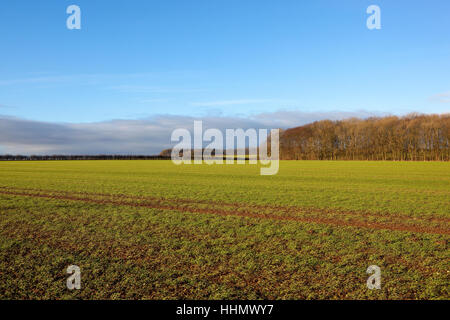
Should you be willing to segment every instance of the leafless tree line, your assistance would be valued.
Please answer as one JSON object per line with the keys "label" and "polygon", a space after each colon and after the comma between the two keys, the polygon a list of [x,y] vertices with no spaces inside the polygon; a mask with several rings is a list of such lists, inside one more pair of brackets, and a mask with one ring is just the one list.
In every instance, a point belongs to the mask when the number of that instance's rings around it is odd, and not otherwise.
{"label": "leafless tree line", "polygon": [[286,130],[281,133],[280,142],[280,159],[297,160],[386,160],[409,161],[450,161],[450,114],[436,115],[429,115],[411,114],[403,117],[392,116],[366,119],[350,119],[339,121],[323,120],[299,127]]}

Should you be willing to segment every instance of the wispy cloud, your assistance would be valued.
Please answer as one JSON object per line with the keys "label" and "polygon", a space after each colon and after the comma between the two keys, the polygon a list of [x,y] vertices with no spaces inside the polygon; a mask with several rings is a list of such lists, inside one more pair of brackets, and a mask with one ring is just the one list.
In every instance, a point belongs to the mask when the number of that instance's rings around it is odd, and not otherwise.
{"label": "wispy cloud", "polygon": [[204,128],[216,128],[223,130],[230,128],[286,128],[298,126],[317,120],[328,119],[342,119],[352,117],[359,117],[363,118],[380,115],[372,112],[332,112],[328,113],[314,112],[310,113],[298,111],[277,111],[279,112],[257,114],[247,118],[241,117],[210,116],[199,118],[187,116],[161,115],[150,118],[137,120],[118,120],[90,123],[56,123],[37,121],[32,121],[14,117],[0,116],[0,150],[5,153],[16,154],[157,154],[163,149],[173,146],[170,140],[172,131],[177,128],[184,128],[192,130],[194,120],[203,120]]}
{"label": "wispy cloud", "polygon": [[441,103],[450,103],[450,91],[442,93],[441,93],[434,95],[431,98],[430,96],[430,100]]}
{"label": "wispy cloud", "polygon": [[195,102],[191,103],[191,105],[196,106],[200,106],[204,107],[211,106],[221,106],[236,105],[253,104],[274,103],[291,103],[295,102],[291,100],[286,100],[266,99],[238,99],[234,100],[221,100],[215,101],[199,102]]}
{"label": "wispy cloud", "polygon": [[251,117],[262,126],[274,128],[290,128],[299,126],[321,120],[339,120],[351,118],[364,118],[385,116],[389,113],[379,112],[371,112],[363,110],[351,112],[341,111],[319,112],[312,112],[292,111],[281,110],[274,112],[269,112],[257,114]]}
{"label": "wispy cloud", "polygon": [[154,99],[141,99],[137,100],[137,102],[142,103],[162,103],[167,102],[170,100],[166,98],[156,98]]}
{"label": "wispy cloud", "polygon": [[35,84],[42,83],[57,82],[66,81],[72,77],[62,76],[47,76],[45,77],[34,77],[24,78],[14,79],[0,80],[0,86],[6,86],[20,84]]}
{"label": "wispy cloud", "polygon": [[115,90],[126,93],[169,93],[167,94],[176,93],[189,93],[202,92],[206,90],[202,89],[196,88],[172,87],[158,86],[142,85],[118,85],[109,87],[109,89]]}
{"label": "wispy cloud", "polygon": [[14,109],[18,107],[15,106],[8,105],[2,104],[0,104],[0,108],[7,109]]}
{"label": "wispy cloud", "polygon": [[155,73],[120,73],[116,74],[112,73],[93,73],[91,74],[81,74],[59,75],[51,75],[36,77],[28,77],[12,79],[0,79],[0,86],[6,86],[20,84],[38,84],[61,83],[71,82],[86,83],[102,83],[112,81],[119,81],[132,79],[147,78],[153,77],[156,79],[162,76]]}

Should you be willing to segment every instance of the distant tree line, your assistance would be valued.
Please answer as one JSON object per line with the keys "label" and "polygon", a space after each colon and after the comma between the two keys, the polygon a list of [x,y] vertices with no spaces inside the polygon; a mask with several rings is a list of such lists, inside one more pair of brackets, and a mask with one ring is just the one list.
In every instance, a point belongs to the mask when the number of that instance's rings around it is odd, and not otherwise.
{"label": "distant tree line", "polygon": [[28,156],[24,155],[0,155],[0,160],[19,161],[33,161],[54,160],[164,160],[171,158],[166,156],[160,155],[32,155]]}
{"label": "distant tree line", "polygon": [[450,114],[438,115],[429,115],[411,114],[404,117],[389,116],[380,118],[376,117],[363,120],[359,119],[352,119],[337,121],[324,120],[283,131],[280,135],[280,158],[291,160],[387,160],[410,161],[450,161]]}

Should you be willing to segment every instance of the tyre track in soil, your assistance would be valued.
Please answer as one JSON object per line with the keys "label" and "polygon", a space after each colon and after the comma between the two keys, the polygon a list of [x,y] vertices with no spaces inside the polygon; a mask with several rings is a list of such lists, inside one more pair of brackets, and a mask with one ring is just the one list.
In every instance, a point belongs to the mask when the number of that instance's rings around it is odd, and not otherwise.
{"label": "tyre track in soil", "polygon": [[[340,220],[337,216],[346,214],[339,212],[335,212],[334,218],[312,217],[284,216],[262,213],[253,209],[259,209],[254,206],[245,207],[238,204],[229,204],[230,209],[239,209],[239,211],[231,211],[213,207],[214,205],[223,207],[225,204],[204,201],[188,200],[178,200],[146,197],[142,198],[138,197],[118,196],[95,193],[78,193],[74,193],[54,191],[51,193],[42,193],[43,190],[31,189],[34,193],[21,191],[19,189],[0,187],[0,194],[7,195],[40,198],[58,200],[64,200],[77,201],[107,205],[152,208],[150,209],[168,210],[180,212],[187,212],[197,214],[210,214],[214,215],[244,217],[258,219],[281,221],[290,221],[304,223],[313,223],[344,227],[353,227],[376,230],[385,230],[409,232],[443,235],[450,235],[450,228],[446,226],[445,228],[439,227],[431,227],[423,225],[411,225],[399,223],[386,223],[356,220]],[[210,208],[195,208],[184,206],[180,206],[183,204],[201,204],[210,205]],[[292,207],[278,207],[272,207],[287,213],[292,213]],[[402,216],[402,221],[418,222],[418,218],[411,217],[408,219]],[[134,202],[124,201],[124,199],[128,200],[152,200],[145,202]],[[323,209],[322,213],[327,214],[333,213],[333,211]],[[448,224],[448,219],[437,219],[444,223]],[[273,208],[269,206],[261,206],[265,210]],[[102,199],[93,198],[88,196],[104,197]],[[297,209],[297,213],[305,213],[305,210],[301,211]],[[364,218],[364,216],[359,215],[358,218]],[[357,214],[352,211],[351,215]],[[425,221],[429,222],[431,220],[427,219]],[[315,213],[320,210],[314,210]],[[384,217],[380,215],[376,217]]]}
{"label": "tyre track in soil", "polygon": [[415,222],[430,222],[450,224],[450,218],[434,217],[430,216],[426,217],[408,216],[401,213],[380,212],[380,213],[365,211],[355,211],[344,209],[332,208],[314,208],[308,207],[288,206],[264,204],[229,203],[221,201],[210,201],[197,199],[171,198],[117,194],[82,192],[73,192],[54,190],[50,190],[27,188],[21,188],[0,186],[0,195],[4,189],[9,192],[16,192],[29,191],[40,194],[56,195],[71,196],[75,195],[89,198],[93,197],[102,197],[111,198],[115,200],[120,199],[128,200],[149,201],[160,203],[169,202],[173,204],[187,205],[192,204],[196,205],[203,204],[209,206],[225,207],[245,212],[246,211],[254,212],[258,209],[258,212],[268,210],[291,214],[327,214],[345,216],[355,216],[361,218],[373,217],[376,218],[387,218],[391,221],[396,218],[400,222],[406,221]]}

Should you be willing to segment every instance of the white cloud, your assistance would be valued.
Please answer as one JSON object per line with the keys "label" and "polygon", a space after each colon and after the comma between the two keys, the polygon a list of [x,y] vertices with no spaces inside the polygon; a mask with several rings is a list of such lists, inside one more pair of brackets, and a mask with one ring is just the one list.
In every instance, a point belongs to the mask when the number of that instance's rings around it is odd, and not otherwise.
{"label": "white cloud", "polygon": [[191,103],[191,105],[196,106],[200,106],[204,107],[211,106],[219,106],[236,105],[251,104],[272,103],[291,103],[294,101],[288,100],[284,100],[264,99],[239,99],[235,100],[221,100],[217,101],[201,102],[195,102]]}
{"label": "white cloud", "polygon": [[91,74],[81,74],[59,75],[49,75],[37,77],[31,77],[11,79],[6,79],[0,80],[0,86],[5,86],[12,85],[21,84],[64,83],[70,82],[85,83],[98,83],[98,84],[110,81],[119,81],[133,79],[147,78],[152,77],[156,79],[158,78],[158,73],[124,73],[120,74],[108,73],[93,73]]}
{"label": "white cloud", "polygon": [[142,99],[136,100],[140,103],[155,103],[168,102],[169,100],[170,99],[162,98],[156,98],[154,99]]}
{"label": "white cloud", "polygon": [[128,93],[193,93],[206,91],[202,89],[191,88],[173,87],[156,86],[144,85],[119,85],[115,86],[112,86],[108,88],[114,90],[121,92]]}
{"label": "white cloud", "polygon": [[441,103],[450,103],[450,91],[446,92],[434,95],[430,98],[430,100]]}
{"label": "white cloud", "polygon": [[2,104],[0,104],[0,108],[7,109],[14,108],[14,109],[18,107],[9,105]]}

